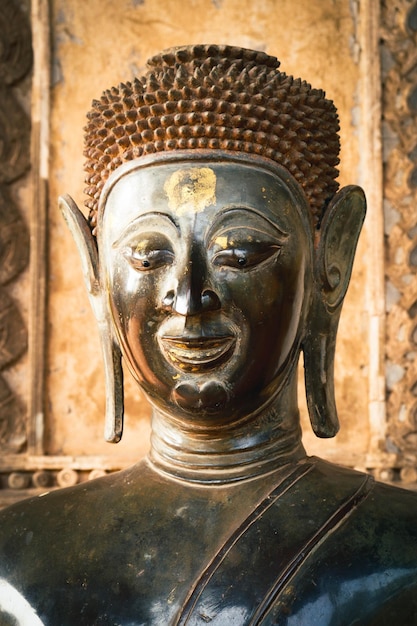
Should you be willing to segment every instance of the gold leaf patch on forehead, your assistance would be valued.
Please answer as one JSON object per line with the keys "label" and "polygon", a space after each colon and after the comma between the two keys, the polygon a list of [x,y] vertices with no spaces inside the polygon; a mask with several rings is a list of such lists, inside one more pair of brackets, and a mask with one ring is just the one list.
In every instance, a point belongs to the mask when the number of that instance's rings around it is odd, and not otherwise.
{"label": "gold leaf patch on forehead", "polygon": [[203,210],[216,202],[216,176],[213,170],[207,167],[201,168],[186,168],[175,171],[164,184],[164,189],[168,198],[168,204],[171,209],[179,214],[183,212],[187,209],[191,209],[198,212]]}

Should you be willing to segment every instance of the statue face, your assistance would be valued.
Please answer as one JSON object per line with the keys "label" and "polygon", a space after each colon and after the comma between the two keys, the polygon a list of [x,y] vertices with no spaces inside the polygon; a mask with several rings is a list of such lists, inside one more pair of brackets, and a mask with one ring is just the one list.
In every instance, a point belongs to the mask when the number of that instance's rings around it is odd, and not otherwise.
{"label": "statue face", "polygon": [[257,165],[231,161],[213,162],[200,160],[184,162],[168,162],[132,169],[118,178],[108,191],[100,230],[99,249],[103,284],[107,286],[110,309],[122,351],[132,373],[156,407],[175,418],[185,419],[191,427],[231,423],[253,413],[279,392],[296,363],[310,296],[312,246],[307,214],[303,213],[292,181],[289,186],[277,175]]}

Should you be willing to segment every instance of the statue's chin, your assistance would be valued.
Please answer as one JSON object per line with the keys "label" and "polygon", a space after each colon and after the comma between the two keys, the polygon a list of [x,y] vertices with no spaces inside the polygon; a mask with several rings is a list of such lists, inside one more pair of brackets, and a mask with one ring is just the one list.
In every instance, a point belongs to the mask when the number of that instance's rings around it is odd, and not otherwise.
{"label": "statue's chin", "polygon": [[216,413],[225,407],[228,399],[228,394],[224,384],[217,380],[210,380],[200,384],[188,381],[178,383],[172,393],[172,400],[183,410],[194,413],[197,410],[201,412]]}

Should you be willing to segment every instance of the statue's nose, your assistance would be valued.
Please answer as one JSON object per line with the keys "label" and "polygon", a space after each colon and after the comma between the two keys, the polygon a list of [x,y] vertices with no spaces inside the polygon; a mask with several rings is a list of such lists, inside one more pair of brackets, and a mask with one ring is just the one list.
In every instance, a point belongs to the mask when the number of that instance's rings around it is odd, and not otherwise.
{"label": "statue's nose", "polygon": [[178,280],[177,288],[168,291],[163,299],[163,305],[171,309],[178,314],[183,316],[196,315],[206,312],[219,309],[221,305],[220,299],[216,292],[207,284],[207,277],[202,264],[194,264],[190,261],[184,269],[181,276]]}

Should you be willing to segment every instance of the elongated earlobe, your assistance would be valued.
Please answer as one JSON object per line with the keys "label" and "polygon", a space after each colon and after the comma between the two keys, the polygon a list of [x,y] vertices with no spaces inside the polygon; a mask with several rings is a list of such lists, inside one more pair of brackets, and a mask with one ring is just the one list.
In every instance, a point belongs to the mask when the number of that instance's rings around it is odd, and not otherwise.
{"label": "elongated earlobe", "polygon": [[309,323],[309,329],[303,344],[306,394],[310,421],[314,432],[318,437],[327,438],[335,436],[339,429],[339,423],[335,401],[334,386],[334,365],[336,336],[340,313],[331,316],[321,307],[319,302],[314,302],[312,308]]}
{"label": "elongated earlobe", "polygon": [[363,191],[359,187],[350,186],[341,190],[333,199],[328,208],[320,230],[320,240],[316,251],[315,268],[315,288],[303,345],[307,402],[311,424],[316,435],[320,437],[332,437],[338,432],[339,428],[334,392],[334,362],[337,330],[343,303],[350,279],[357,244],[365,216],[366,203]]}
{"label": "elongated earlobe", "polygon": [[106,394],[105,440],[116,444],[122,438],[124,408],[123,375],[120,349],[114,335],[113,328],[107,306],[105,293],[100,282],[98,251],[96,241],[92,234],[86,219],[72,198],[68,194],[59,198],[59,207],[77,246],[81,260],[84,278],[91,305],[98,324],[99,334],[103,357],[105,374]]}
{"label": "elongated earlobe", "polygon": [[104,434],[106,441],[113,443],[117,443],[121,440],[123,432],[124,405],[123,374],[120,348],[107,327],[99,328],[104,365],[106,389],[106,409]]}

